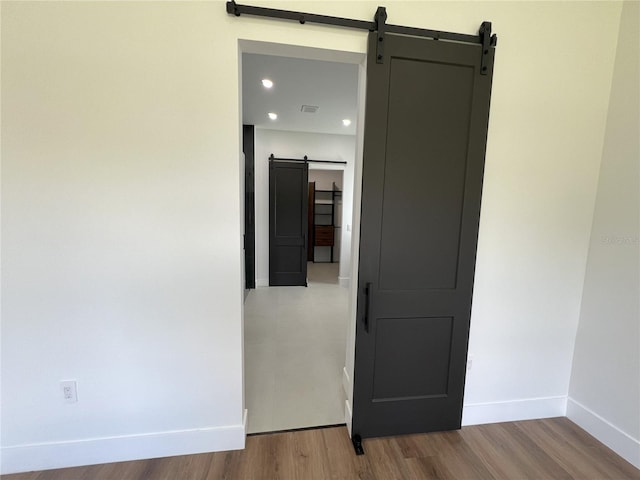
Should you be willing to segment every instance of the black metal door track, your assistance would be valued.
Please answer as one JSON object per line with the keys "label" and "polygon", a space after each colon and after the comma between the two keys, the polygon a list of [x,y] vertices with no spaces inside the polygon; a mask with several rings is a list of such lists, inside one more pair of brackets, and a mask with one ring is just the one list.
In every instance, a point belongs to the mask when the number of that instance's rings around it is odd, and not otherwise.
{"label": "black metal door track", "polygon": [[226,2],[226,12],[239,17],[243,14],[271,18],[297,21],[302,24],[309,23],[322,24],[377,32],[378,38],[376,56],[377,63],[383,63],[384,37],[386,33],[423,37],[439,40],[477,44],[482,46],[481,74],[486,76],[487,68],[485,64],[489,48],[497,46],[497,36],[491,33],[491,22],[484,21],[479,28],[478,35],[471,35],[395,25],[386,23],[387,16],[385,7],[378,7],[373,21],[366,21],[308,13],[252,6],[238,4],[234,0]]}

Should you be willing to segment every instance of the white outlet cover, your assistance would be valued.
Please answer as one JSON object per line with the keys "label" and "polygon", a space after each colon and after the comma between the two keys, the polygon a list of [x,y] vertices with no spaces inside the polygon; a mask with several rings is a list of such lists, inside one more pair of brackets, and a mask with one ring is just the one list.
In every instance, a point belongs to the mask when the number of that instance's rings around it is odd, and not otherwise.
{"label": "white outlet cover", "polygon": [[63,396],[64,401],[67,403],[75,403],[78,401],[77,394],[77,384],[75,380],[69,380],[67,381],[61,381],[60,384]]}

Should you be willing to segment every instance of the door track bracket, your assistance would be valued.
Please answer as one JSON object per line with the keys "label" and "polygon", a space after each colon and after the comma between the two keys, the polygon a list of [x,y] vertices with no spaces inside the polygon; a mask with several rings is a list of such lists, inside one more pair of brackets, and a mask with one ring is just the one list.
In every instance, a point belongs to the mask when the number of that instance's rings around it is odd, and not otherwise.
{"label": "door track bracket", "polygon": [[487,75],[488,67],[487,62],[488,62],[490,47],[495,47],[497,43],[497,36],[491,34],[492,26],[491,22],[485,21],[481,24],[479,31],[479,35],[481,42],[482,51],[481,56],[481,64],[480,75]]}
{"label": "door track bracket", "polygon": [[387,15],[385,7],[378,7],[374,18],[375,26],[376,24],[377,36],[376,63],[380,64],[384,63],[384,45]]}

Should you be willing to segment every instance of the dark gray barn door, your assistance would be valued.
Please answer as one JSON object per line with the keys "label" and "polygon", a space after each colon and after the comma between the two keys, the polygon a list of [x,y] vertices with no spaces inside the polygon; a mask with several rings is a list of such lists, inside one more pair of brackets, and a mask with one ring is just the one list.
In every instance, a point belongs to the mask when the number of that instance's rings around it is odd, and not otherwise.
{"label": "dark gray barn door", "polygon": [[307,267],[307,225],[308,183],[308,164],[304,162],[290,162],[269,160],[269,286],[287,286],[306,285]]}
{"label": "dark gray barn door", "polygon": [[385,35],[383,63],[376,63],[376,33],[371,33],[369,41],[365,130],[358,301],[354,383],[353,434],[368,437],[460,428],[487,128],[494,52],[492,47],[487,63],[487,75],[480,75],[481,46],[390,35]]}
{"label": "dark gray barn door", "polygon": [[244,243],[245,267],[245,289],[251,289],[255,288],[255,186],[255,127],[252,125],[243,125],[243,150],[245,157],[245,200],[244,204],[245,208],[244,219],[245,224]]}

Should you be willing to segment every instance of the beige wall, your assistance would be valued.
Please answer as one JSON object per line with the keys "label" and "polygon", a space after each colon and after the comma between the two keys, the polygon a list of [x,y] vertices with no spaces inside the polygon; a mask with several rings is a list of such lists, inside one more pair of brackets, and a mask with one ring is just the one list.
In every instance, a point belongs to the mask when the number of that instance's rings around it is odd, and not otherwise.
{"label": "beige wall", "polygon": [[[238,40],[253,40],[364,53],[366,34],[347,30],[226,15],[223,2],[149,2],[2,2],[2,470],[11,471],[242,447],[243,442],[240,145]],[[468,422],[490,421],[503,410],[518,418],[554,414],[567,396],[573,343],[577,325],[621,6],[616,2],[387,2],[389,22],[474,34],[482,20],[492,20],[498,39],[470,348],[475,360],[467,381],[465,416]],[[273,2],[269,6],[365,19],[373,17],[377,2]],[[78,380],[79,403],[64,404],[58,385],[62,379]]]}

